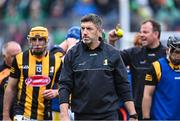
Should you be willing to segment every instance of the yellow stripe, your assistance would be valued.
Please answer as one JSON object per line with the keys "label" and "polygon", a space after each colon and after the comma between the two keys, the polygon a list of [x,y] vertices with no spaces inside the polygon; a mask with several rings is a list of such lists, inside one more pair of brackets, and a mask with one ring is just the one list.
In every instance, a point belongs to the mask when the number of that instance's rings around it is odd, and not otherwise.
{"label": "yellow stripe", "polygon": [[46,57],[44,57],[42,64],[42,75],[49,76],[49,51]]}
{"label": "yellow stripe", "polygon": [[[44,112],[41,111],[44,111],[45,107],[43,101],[44,103],[44,97],[42,95],[43,91],[46,90],[46,86],[41,86],[43,87],[40,87],[38,100],[40,101],[38,102],[42,102],[38,105],[37,115],[37,119],[43,119],[44,115]],[[48,56],[43,57],[42,62],[42,75],[47,76],[49,76],[49,51],[47,55]]]}
{"label": "yellow stripe", "polygon": [[54,68],[55,71],[53,77],[51,88],[52,88],[55,81],[55,79],[57,72],[61,65],[61,61],[60,54],[58,53],[56,54],[55,55],[55,70]]}
{"label": "yellow stripe", "polygon": [[[33,87],[29,85],[26,85],[26,95],[25,104],[24,115],[30,117],[31,116],[31,112],[32,100]],[[29,53],[29,62],[28,77],[29,77],[33,75],[35,75],[36,60],[35,57],[32,56],[30,52]]]}
{"label": "yellow stripe", "polygon": [[11,68],[10,72],[15,73],[15,71],[14,67],[11,67]]}
{"label": "yellow stripe", "polygon": [[156,74],[158,81],[160,81],[161,75],[161,70],[160,63],[158,61],[154,61],[156,62],[153,62],[153,64]]}
{"label": "yellow stripe", "polygon": [[[19,88],[18,91],[19,89],[18,94],[17,96],[18,100],[19,101],[22,94],[22,88],[24,80],[23,73],[21,73],[19,83],[18,82],[18,87]],[[20,70],[20,72],[24,71],[23,70],[22,62],[23,58],[23,53],[21,53],[17,55],[16,58],[18,66],[18,67]],[[11,68],[11,72],[15,71],[15,70]]]}
{"label": "yellow stripe", "polygon": [[6,68],[0,72],[0,85],[4,79],[9,76],[10,72],[10,69],[8,68]]}
{"label": "yellow stripe", "polygon": [[152,81],[152,76],[148,74],[146,74],[145,79],[147,81]]}

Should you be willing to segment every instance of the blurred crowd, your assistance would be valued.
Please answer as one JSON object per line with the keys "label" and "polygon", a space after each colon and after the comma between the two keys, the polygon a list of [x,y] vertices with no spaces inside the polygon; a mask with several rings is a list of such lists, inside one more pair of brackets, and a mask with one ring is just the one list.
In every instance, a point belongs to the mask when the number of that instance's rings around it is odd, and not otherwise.
{"label": "blurred crowd", "polygon": [[[23,41],[26,39],[28,31],[29,31],[31,27],[38,25],[44,26],[48,28],[50,33],[51,33],[51,40],[52,38],[54,44],[60,44],[65,38],[65,36],[67,29],[73,25],[79,25],[80,20],[81,19],[79,18],[88,13],[96,13],[101,16],[102,16],[106,23],[105,28],[110,28],[116,24],[118,23],[118,2],[119,1],[115,0],[113,2],[110,0],[0,0],[0,29],[1,27],[0,36],[1,42],[3,42],[3,40],[8,41],[13,40],[18,42],[24,47],[22,48],[26,48],[27,47],[23,45],[27,45],[27,41]],[[113,21],[114,23],[111,22]]]}
{"label": "blurred crowd", "polygon": [[143,20],[150,18],[152,18],[159,22],[161,24],[163,32],[164,31],[180,31],[180,0],[130,0],[131,22],[131,31],[137,31],[141,23],[139,23]]}
{"label": "blurred crowd", "polygon": [[[38,25],[44,26],[48,28],[51,34],[50,36],[52,40],[53,40],[51,44],[58,44],[62,42],[65,38],[66,30],[73,25],[79,25],[80,18],[84,15],[88,13],[95,13],[102,17],[104,22],[105,23],[103,27],[106,30],[112,29],[119,21],[119,16],[118,9],[119,0],[0,0],[0,29],[1,27],[0,36],[0,45],[2,45],[4,41],[8,41],[12,40],[16,41],[21,44],[23,49],[27,47],[27,41],[25,41],[28,33],[31,27]],[[162,24],[164,31],[171,31],[180,30],[180,0],[129,0],[130,5],[131,27],[131,31],[138,31],[141,23],[140,22],[146,19],[150,18],[154,18]]]}

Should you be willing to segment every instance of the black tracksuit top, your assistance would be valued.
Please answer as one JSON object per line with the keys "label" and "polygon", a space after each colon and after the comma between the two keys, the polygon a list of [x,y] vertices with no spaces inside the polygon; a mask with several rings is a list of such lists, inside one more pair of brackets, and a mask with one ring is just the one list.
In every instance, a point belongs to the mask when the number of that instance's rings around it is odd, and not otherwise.
{"label": "black tracksuit top", "polygon": [[119,100],[127,101],[132,100],[129,83],[127,79],[127,74],[125,66],[121,58],[119,51],[110,45],[101,40],[100,46],[93,50],[88,49],[88,47],[82,42],[80,42],[71,49],[69,51],[65,57],[61,75],[59,92],[60,98],[60,104],[69,102],[69,94],[72,93],[71,106],[72,110],[76,113],[83,114],[96,114],[105,113],[119,109]]}
{"label": "black tracksuit top", "polygon": [[135,47],[123,50],[124,51],[120,51],[123,61],[126,66],[129,65],[131,74],[132,74],[132,79],[133,97],[135,101],[135,106],[139,108],[141,108],[142,103],[142,99],[144,90],[145,76],[147,72],[150,68],[151,67],[151,63],[161,58],[166,56],[166,49],[160,42],[160,44],[157,48],[151,49],[149,49],[145,47],[139,48],[140,47]]}

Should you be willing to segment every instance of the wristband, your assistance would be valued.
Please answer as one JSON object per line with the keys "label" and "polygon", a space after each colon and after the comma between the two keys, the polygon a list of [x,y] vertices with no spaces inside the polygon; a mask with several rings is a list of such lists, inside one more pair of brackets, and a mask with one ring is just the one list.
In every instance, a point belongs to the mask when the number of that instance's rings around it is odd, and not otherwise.
{"label": "wristband", "polygon": [[133,114],[128,117],[135,119],[138,119],[138,114],[136,113],[137,114]]}

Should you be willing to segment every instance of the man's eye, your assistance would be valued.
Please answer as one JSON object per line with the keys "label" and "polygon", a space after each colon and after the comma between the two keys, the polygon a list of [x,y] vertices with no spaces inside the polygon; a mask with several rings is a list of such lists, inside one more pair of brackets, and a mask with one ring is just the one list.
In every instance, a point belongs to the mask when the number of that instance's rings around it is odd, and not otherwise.
{"label": "man's eye", "polygon": [[40,41],[44,41],[46,39],[42,37],[37,39]]}
{"label": "man's eye", "polygon": [[36,41],[38,39],[36,38],[31,38],[32,41]]}
{"label": "man's eye", "polygon": [[43,37],[38,38],[34,37],[30,39],[33,41],[37,41],[36,40],[42,41],[46,39]]}

